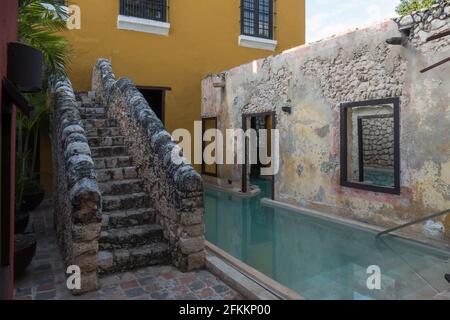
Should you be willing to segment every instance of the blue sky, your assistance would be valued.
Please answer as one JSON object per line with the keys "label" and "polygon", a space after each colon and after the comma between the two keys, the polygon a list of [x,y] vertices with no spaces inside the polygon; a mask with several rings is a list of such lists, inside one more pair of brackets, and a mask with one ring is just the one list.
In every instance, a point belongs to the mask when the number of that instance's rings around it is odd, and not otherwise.
{"label": "blue sky", "polygon": [[365,26],[375,22],[384,20],[388,18],[396,16],[395,8],[401,0],[306,0],[307,20],[307,42],[319,40],[347,30]]}

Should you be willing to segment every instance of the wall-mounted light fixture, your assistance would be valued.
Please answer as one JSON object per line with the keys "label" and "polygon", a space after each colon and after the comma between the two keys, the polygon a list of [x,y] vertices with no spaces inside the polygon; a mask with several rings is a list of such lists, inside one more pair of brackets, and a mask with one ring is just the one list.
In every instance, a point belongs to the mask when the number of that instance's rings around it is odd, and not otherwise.
{"label": "wall-mounted light fixture", "polygon": [[283,108],[282,106],[282,111],[285,113],[290,115],[291,113],[292,115],[292,107],[288,106],[284,106]]}

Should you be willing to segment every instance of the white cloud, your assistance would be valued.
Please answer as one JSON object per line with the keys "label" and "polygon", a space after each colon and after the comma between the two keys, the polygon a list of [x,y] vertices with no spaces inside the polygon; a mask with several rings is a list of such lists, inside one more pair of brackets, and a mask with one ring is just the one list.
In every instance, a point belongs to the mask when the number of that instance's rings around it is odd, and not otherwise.
{"label": "white cloud", "polygon": [[398,0],[379,0],[370,2],[366,0],[306,0],[307,12],[306,31],[307,29],[307,42],[319,40],[347,30],[366,26],[385,19],[390,18],[395,16],[395,8],[400,1]]}

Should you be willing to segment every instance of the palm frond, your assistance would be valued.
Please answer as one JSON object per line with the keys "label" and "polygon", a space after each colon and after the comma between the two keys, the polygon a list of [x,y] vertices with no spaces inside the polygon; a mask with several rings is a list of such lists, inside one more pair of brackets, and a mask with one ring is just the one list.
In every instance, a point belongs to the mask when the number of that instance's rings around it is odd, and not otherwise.
{"label": "palm frond", "polygon": [[66,75],[66,70],[69,60],[69,50],[68,42],[59,32],[66,30],[67,11],[64,8],[57,0],[45,0],[45,3],[52,6],[52,9],[45,5],[43,5],[44,1],[40,0],[19,0],[19,11],[18,28],[20,40],[43,52],[46,65],[50,76]]}

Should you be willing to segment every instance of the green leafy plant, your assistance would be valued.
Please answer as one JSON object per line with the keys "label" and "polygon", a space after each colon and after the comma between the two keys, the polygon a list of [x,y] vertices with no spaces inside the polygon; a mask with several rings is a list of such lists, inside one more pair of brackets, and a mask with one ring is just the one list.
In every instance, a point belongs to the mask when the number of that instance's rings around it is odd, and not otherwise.
{"label": "green leafy plant", "polygon": [[419,10],[431,7],[433,5],[439,3],[447,2],[450,0],[401,0],[399,5],[396,9],[396,12],[400,15],[407,15]]}
{"label": "green leafy plant", "polygon": [[16,200],[18,204],[22,204],[24,195],[42,190],[36,180],[40,174],[35,170],[37,161],[39,144],[39,134],[43,124],[48,117],[49,113],[48,105],[50,104],[51,95],[44,92],[39,93],[27,94],[27,99],[34,107],[33,116],[29,118],[18,112],[16,121],[17,133],[16,161],[17,165],[17,174],[16,183],[17,195]]}
{"label": "green leafy plant", "polygon": [[68,40],[59,33],[67,29],[66,22],[68,18],[65,7],[61,5],[61,1],[55,0],[19,0],[19,10],[18,29],[20,41],[25,43],[43,52],[47,71],[50,75],[65,75],[69,59]]}
{"label": "green leafy plant", "polygon": [[41,51],[44,59],[43,78],[43,91],[25,95],[30,104],[34,107],[34,111],[30,119],[18,111],[17,118],[17,148],[16,201],[19,207],[23,202],[24,194],[41,191],[38,181],[39,173],[36,168],[39,146],[39,133],[45,130],[49,115],[52,98],[48,84],[49,80],[66,75],[69,58],[69,48],[67,39],[60,32],[66,30],[67,11],[60,0],[19,0],[18,30],[20,41]]}

